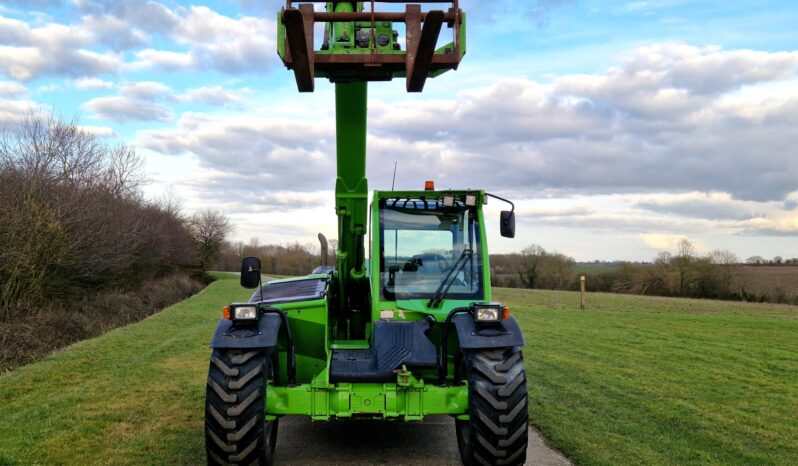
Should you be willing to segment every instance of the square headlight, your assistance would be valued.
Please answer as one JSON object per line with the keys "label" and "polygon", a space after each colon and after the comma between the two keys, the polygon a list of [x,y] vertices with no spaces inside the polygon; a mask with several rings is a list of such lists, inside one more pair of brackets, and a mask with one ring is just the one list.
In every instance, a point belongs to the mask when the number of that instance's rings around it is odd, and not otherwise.
{"label": "square headlight", "polygon": [[443,205],[446,207],[453,207],[455,202],[454,196],[450,195],[445,195],[443,198]]}
{"label": "square headlight", "polygon": [[468,194],[465,199],[465,204],[470,207],[476,206],[476,202],[477,198],[476,195]]}
{"label": "square headlight", "polygon": [[499,322],[502,317],[502,307],[499,305],[484,305],[476,304],[474,307],[474,317],[477,322],[488,323],[492,323]]}
{"label": "square headlight", "polygon": [[234,320],[256,320],[258,317],[258,311],[256,306],[252,305],[243,305],[241,306],[235,306],[233,316]]}

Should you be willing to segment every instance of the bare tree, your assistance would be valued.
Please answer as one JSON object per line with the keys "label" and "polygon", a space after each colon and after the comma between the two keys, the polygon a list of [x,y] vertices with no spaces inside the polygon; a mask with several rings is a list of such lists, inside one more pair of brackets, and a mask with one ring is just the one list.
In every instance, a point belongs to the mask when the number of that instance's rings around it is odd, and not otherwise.
{"label": "bare tree", "polygon": [[712,264],[719,265],[734,265],[740,263],[739,257],[730,251],[726,250],[713,250],[708,256]]}
{"label": "bare tree", "polygon": [[569,285],[573,284],[576,278],[575,269],[575,263],[574,259],[563,254],[554,252],[545,254],[538,268],[537,287],[554,290],[557,289],[568,289]]}
{"label": "bare tree", "polygon": [[538,278],[540,271],[540,266],[547,253],[541,246],[534,244],[524,248],[521,252],[521,260],[517,271],[519,279],[525,288],[535,288],[537,284]]}
{"label": "bare tree", "polygon": [[679,282],[679,287],[678,294],[683,296],[687,294],[689,289],[691,279],[692,279],[693,266],[695,259],[695,244],[686,238],[682,238],[677,245],[677,254],[673,260],[674,263],[678,272]]}
{"label": "bare tree", "polygon": [[740,263],[739,258],[733,253],[727,250],[714,250],[703,260],[699,261],[697,265],[698,285],[697,296],[720,299],[729,299],[739,296],[740,287],[739,285],[743,280],[744,270],[734,266]]}
{"label": "bare tree", "polygon": [[109,287],[120,288],[135,286],[146,279],[170,272],[179,264],[189,263],[192,252],[188,232],[176,206],[166,210],[141,198],[140,188],[144,182],[141,159],[132,148],[124,145],[112,146],[79,128],[77,117],[67,120],[32,112],[21,124],[3,126],[0,132],[0,309],[22,308],[42,302],[69,301]]}
{"label": "bare tree", "polygon": [[169,186],[166,191],[157,202],[158,207],[162,210],[179,218],[183,209],[183,201],[177,194],[172,186]]}
{"label": "bare tree", "polygon": [[194,240],[202,271],[206,272],[211,264],[217,257],[224,241],[231,229],[229,219],[220,213],[209,209],[205,209],[192,215],[189,221],[189,230]]}

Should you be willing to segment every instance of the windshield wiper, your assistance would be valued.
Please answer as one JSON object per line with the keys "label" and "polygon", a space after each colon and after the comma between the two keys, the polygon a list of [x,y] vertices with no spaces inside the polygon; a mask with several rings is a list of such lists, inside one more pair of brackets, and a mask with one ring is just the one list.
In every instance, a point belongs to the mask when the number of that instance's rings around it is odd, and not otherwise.
{"label": "windshield wiper", "polygon": [[[469,246],[463,250],[463,251],[436,291],[432,299],[428,302],[427,307],[437,308],[442,302],[455,280],[459,272],[467,262],[466,258],[471,258],[473,253]],[[453,276],[455,277],[450,282],[449,279]]]}

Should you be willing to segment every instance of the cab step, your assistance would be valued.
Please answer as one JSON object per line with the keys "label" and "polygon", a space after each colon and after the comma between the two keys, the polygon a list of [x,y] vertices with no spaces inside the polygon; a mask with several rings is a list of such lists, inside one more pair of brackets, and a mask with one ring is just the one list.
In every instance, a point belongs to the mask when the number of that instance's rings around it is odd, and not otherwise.
{"label": "cab step", "polygon": [[410,368],[437,368],[437,351],[435,346],[426,335],[430,325],[426,320],[403,322],[380,320],[374,324],[374,348],[364,349],[333,348],[330,369],[330,383],[349,382],[393,382],[397,379],[394,371],[404,366]]}

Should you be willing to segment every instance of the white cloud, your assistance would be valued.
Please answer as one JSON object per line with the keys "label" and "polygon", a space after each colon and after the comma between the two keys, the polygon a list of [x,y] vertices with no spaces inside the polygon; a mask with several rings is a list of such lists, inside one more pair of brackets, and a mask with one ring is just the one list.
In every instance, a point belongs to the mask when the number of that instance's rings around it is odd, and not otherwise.
{"label": "white cloud", "polygon": [[[788,115],[798,116],[798,98],[780,88],[798,78],[790,67],[793,54],[742,53],[672,44],[634,49],[620,63],[603,74],[562,76],[546,84],[523,78],[504,78],[491,85],[462,90],[456,99],[411,99],[370,102],[368,174],[371,188],[389,188],[394,161],[400,161],[397,188],[414,189],[431,177],[441,188],[481,188],[504,193],[518,201],[519,225],[611,235],[621,231],[663,246],[664,238],[699,237],[710,232],[726,235],[798,235],[793,209],[798,205],[798,160],[784,156],[794,148],[794,128]],[[192,154],[199,165],[215,174],[193,188],[199,198],[235,203],[246,198],[247,209],[275,208],[272,200],[247,197],[250,186],[262,184],[277,192],[313,192],[330,185],[334,170],[334,137],[331,116],[296,116],[280,119],[240,114],[219,117],[195,113],[182,115],[175,128],[140,132],[138,144],[160,154]],[[742,63],[761,68],[755,73],[737,73],[733,80],[716,70],[718,62],[734,71]],[[710,92],[711,83],[701,81],[718,79],[718,92]],[[644,57],[654,49],[660,58]]]}
{"label": "white cloud", "polygon": [[150,36],[140,29],[134,27],[123,17],[121,18],[109,15],[95,16],[88,15],[83,17],[80,25],[81,29],[89,30],[93,35],[93,42],[104,45],[115,51],[123,51],[128,50],[148,44],[150,40]]}
{"label": "white cloud", "polygon": [[57,6],[61,4],[63,0],[4,0],[3,4],[4,3],[9,5],[30,8],[44,8],[48,7]]}
{"label": "white cloud", "polygon": [[100,137],[115,137],[116,135],[112,128],[104,126],[80,125],[79,128],[81,131]]}
{"label": "white cloud", "polygon": [[791,210],[787,210],[768,217],[760,217],[749,219],[742,223],[744,229],[741,234],[760,236],[766,235],[769,236],[789,236],[798,237],[798,208],[792,208]]}
{"label": "white cloud", "polygon": [[178,52],[150,49],[145,49],[136,53],[136,60],[126,66],[133,70],[139,70],[151,68],[158,68],[170,71],[179,70],[186,70],[197,67],[198,63],[196,57],[189,53]]}
{"label": "white cloud", "polygon": [[18,123],[24,120],[26,116],[27,116],[39,109],[40,107],[36,102],[28,100],[12,100],[0,99],[0,125]]}
{"label": "white cloud", "polygon": [[635,206],[655,213],[672,214],[687,217],[721,220],[749,220],[754,218],[766,216],[770,213],[781,209],[781,202],[771,202],[767,203],[737,200],[727,193],[715,192],[687,192],[689,193],[674,194],[666,196],[643,196]]}
{"label": "white cloud", "polygon": [[165,34],[189,49],[185,51],[146,49],[136,53],[136,60],[129,65],[133,69],[161,68],[166,70],[185,69],[212,69],[226,73],[235,74],[245,72],[264,72],[274,66],[276,26],[273,20],[246,16],[235,18],[225,16],[207,7],[201,6],[193,6],[187,9],[181,9],[176,13],[175,22]]}
{"label": "white cloud", "polygon": [[102,97],[93,99],[85,103],[83,107],[95,113],[97,117],[121,123],[125,123],[133,121],[168,121],[173,117],[173,112],[167,107],[163,105],[151,102],[143,101],[121,96],[113,96],[109,97]]}
{"label": "white cloud", "polygon": [[242,104],[244,96],[250,92],[246,89],[234,91],[227,90],[221,86],[208,86],[188,90],[188,91],[175,97],[178,101],[184,103],[196,103],[219,106],[228,105],[237,106]]}
{"label": "white cloud", "polygon": [[88,48],[96,42],[97,36],[86,24],[68,25],[49,23],[33,28],[25,22],[0,16],[0,38],[3,44],[0,48],[0,72],[20,81],[27,81],[46,74],[74,76],[74,77],[89,76],[117,70],[122,62],[121,56],[112,52],[98,52]]}
{"label": "white cloud", "polygon": [[141,81],[139,82],[135,82],[125,83],[120,86],[120,95],[134,99],[147,100],[154,100],[173,93],[170,87],[162,83],[151,81]]}
{"label": "white cloud", "polygon": [[219,86],[212,86],[190,89],[182,93],[177,93],[170,87],[162,83],[151,81],[141,81],[124,83],[119,86],[119,95],[94,98],[83,104],[82,107],[94,112],[98,117],[124,123],[130,121],[167,121],[171,119],[174,112],[167,104],[202,104],[216,106],[226,106],[239,107],[243,105],[243,97],[249,93],[248,89],[229,90]]}
{"label": "white cloud", "polygon": [[780,200],[798,187],[798,158],[784,156],[794,151],[794,122],[798,122],[798,99],[778,92],[765,92],[767,101],[737,99],[731,106],[729,97],[750,88],[766,87],[798,78],[798,52],[780,53],[729,51],[676,44],[661,44],[637,48],[626,55],[621,64],[602,74],[562,76],[547,84],[519,78],[504,78],[492,85],[460,92],[457,99],[446,102],[371,102],[370,109],[381,117],[372,120],[372,132],[399,144],[424,142],[443,146],[458,157],[439,160],[439,171],[451,173],[451,181],[477,186],[483,173],[493,173],[503,186],[531,194],[541,190],[568,192],[644,192],[668,190],[683,191],[697,190],[727,192],[739,200]]}
{"label": "white cloud", "polygon": [[145,31],[156,33],[169,33],[179,22],[177,14],[159,2],[148,0],[144,1],[140,0],[72,0],[72,4],[83,14],[98,16],[109,15],[123,20]]}
{"label": "white cloud", "polygon": [[124,83],[120,85],[119,95],[94,98],[83,104],[82,107],[94,112],[98,118],[124,123],[132,121],[158,121],[162,122],[171,120],[174,112],[167,106],[157,101],[171,98],[172,94],[171,88],[161,83],[150,81]]}
{"label": "white cloud", "polygon": [[687,239],[690,240],[682,235],[654,233],[649,233],[647,234],[640,234],[640,240],[648,247],[656,250],[665,251],[671,251],[676,250],[680,241]]}
{"label": "white cloud", "polygon": [[21,84],[17,82],[9,81],[0,81],[0,96],[13,98],[27,94],[27,88]]}
{"label": "white cloud", "polygon": [[54,83],[50,83],[50,84],[40,86],[35,89],[36,93],[42,94],[47,93],[52,93],[60,91],[64,88],[59,84]]}
{"label": "white cloud", "polygon": [[110,81],[106,81],[96,78],[81,78],[74,81],[74,88],[81,90],[89,90],[108,89],[113,87],[114,83]]}
{"label": "white cloud", "polygon": [[[191,184],[196,198],[208,202],[236,205],[239,211],[250,211],[267,207],[285,209],[287,205],[276,206],[280,199],[274,193],[282,193],[286,196],[305,196],[310,193],[333,188],[335,163],[332,153],[334,149],[334,129],[328,125],[313,124],[309,121],[251,115],[214,116],[194,113],[185,113],[180,117],[175,130],[152,130],[139,132],[135,146],[160,154],[175,156],[190,154],[207,175]],[[294,204],[292,209],[303,208]]]}
{"label": "white cloud", "polygon": [[[122,69],[136,70],[158,68],[170,70],[187,69],[211,69],[231,74],[250,72],[264,72],[274,66],[276,26],[275,21],[251,16],[229,17],[204,6],[178,7],[171,9],[158,2],[126,0],[116,1],[76,0],[72,4],[83,14],[78,21],[70,24],[48,21],[38,26],[0,15],[0,72],[17,80],[26,81],[47,75],[71,76],[76,78],[93,77],[103,73],[115,73]],[[136,50],[151,44],[156,33],[184,50],[163,50],[151,47]],[[135,60],[126,63],[124,54],[133,50]]]}

